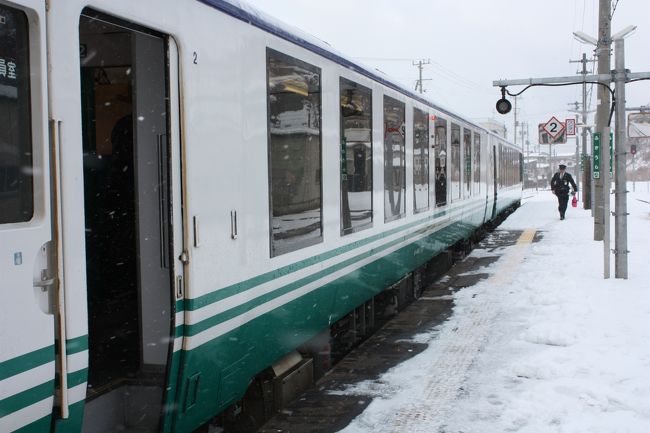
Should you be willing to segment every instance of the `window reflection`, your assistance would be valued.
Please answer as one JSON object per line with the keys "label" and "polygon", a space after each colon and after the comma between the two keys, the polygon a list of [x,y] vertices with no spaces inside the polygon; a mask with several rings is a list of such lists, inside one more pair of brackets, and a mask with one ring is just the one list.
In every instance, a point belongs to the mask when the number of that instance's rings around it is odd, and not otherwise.
{"label": "window reflection", "polygon": [[467,129],[463,129],[463,135],[464,139],[463,141],[465,170],[464,174],[465,194],[467,196],[471,195],[471,186],[472,164],[472,131]]}
{"label": "window reflection", "polygon": [[271,220],[271,255],[275,256],[322,241],[321,142],[321,110],[320,69],[311,65],[273,50],[267,49],[269,122],[269,160]]}
{"label": "window reflection", "polygon": [[387,96],[384,96],[384,184],[385,196],[384,201],[385,221],[391,221],[399,218],[405,214],[406,205],[405,204],[405,104]]}
{"label": "window reflection", "polygon": [[474,172],[474,193],[479,194],[481,191],[481,169],[480,171],[481,164],[480,160],[481,150],[481,137],[479,133],[474,133],[474,150],[473,154]]}
{"label": "window reflection", "polygon": [[341,164],[341,234],[345,235],[372,226],[372,91],[367,88],[341,77],[340,82],[341,156],[340,160]]}
{"label": "window reflection", "polygon": [[435,183],[436,206],[444,206],[447,202],[447,120],[437,118],[435,122],[435,173],[436,178]]}
{"label": "window reflection", "polygon": [[451,126],[451,164],[450,168],[451,182],[451,194],[452,200],[460,199],[461,195],[460,180],[460,169],[461,171],[460,162],[460,152],[461,130],[459,125],[452,123]]}
{"label": "window reflection", "polygon": [[0,126],[0,224],[29,221],[33,214],[33,176],[30,108],[28,23],[24,13],[7,7],[0,7],[0,118],[3,122]]}
{"label": "window reflection", "polygon": [[413,171],[414,193],[414,209],[416,212],[428,209],[429,205],[429,148],[428,144],[429,134],[429,127],[428,114],[418,108],[414,109],[413,132],[414,147],[413,148]]}

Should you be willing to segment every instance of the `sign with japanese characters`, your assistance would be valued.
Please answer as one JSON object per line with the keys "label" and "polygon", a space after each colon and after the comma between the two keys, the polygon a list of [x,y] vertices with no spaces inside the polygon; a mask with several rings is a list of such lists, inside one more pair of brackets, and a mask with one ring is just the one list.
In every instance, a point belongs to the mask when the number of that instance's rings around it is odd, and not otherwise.
{"label": "sign with japanese characters", "polygon": [[[601,165],[601,132],[597,132],[593,134],[593,147],[594,151],[593,160],[593,179],[600,179]],[[609,165],[610,177],[612,173],[613,163],[613,133],[610,132],[610,143],[609,150],[610,156]]]}
{"label": "sign with japanese characters", "polygon": [[0,55],[0,84],[10,84],[15,86],[15,83],[18,77],[17,65],[13,58],[5,57]]}
{"label": "sign with japanese characters", "polygon": [[565,121],[566,135],[569,136],[575,136],[576,134],[576,120],[572,118],[566,118]]}
{"label": "sign with japanese characters", "polygon": [[19,71],[17,58],[19,58],[18,47],[16,36],[16,30],[13,28],[15,24],[13,18],[8,13],[7,15],[0,13],[0,84],[9,85],[14,87],[17,86],[18,76]]}

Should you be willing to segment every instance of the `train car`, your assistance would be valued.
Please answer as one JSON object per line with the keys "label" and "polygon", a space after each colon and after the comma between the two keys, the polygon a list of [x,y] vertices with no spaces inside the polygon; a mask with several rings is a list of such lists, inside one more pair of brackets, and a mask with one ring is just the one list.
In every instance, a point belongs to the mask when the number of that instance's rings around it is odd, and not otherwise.
{"label": "train car", "polygon": [[306,363],[314,340],[326,347],[342,320],[361,317],[390,288],[518,203],[521,197],[521,150],[475,124],[332,50],[329,46],[233,0],[184,0],[164,2],[149,0],[0,0],[0,247],[0,432],[192,432],[221,413],[233,419],[246,410],[246,396],[260,392],[257,402],[287,398],[262,386]]}

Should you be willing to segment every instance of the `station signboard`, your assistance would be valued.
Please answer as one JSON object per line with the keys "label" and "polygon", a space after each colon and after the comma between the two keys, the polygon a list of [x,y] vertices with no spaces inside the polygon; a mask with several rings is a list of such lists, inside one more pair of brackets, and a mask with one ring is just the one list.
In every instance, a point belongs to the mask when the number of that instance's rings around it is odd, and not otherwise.
{"label": "station signboard", "polygon": [[[596,131],[593,135],[593,149],[594,153],[593,158],[593,179],[600,179],[601,167],[601,133]],[[613,163],[613,144],[614,146],[613,132],[610,132],[610,142],[609,151],[610,155],[609,166],[610,176],[612,175]]]}

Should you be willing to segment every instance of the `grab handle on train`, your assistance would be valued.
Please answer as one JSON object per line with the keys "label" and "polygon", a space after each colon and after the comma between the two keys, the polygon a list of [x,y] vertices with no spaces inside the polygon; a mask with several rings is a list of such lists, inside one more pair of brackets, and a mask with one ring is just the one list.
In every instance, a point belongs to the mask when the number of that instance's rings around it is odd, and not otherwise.
{"label": "grab handle on train", "polygon": [[59,383],[58,395],[61,419],[69,419],[69,401],[67,375],[67,358],[66,343],[67,339],[64,280],[63,251],[63,223],[62,208],[63,196],[61,163],[62,121],[50,118],[51,162],[50,160],[53,191],[52,200],[53,204],[52,209],[53,237],[55,241],[56,249],[55,255],[57,275],[56,282],[55,302],[56,338],[59,342],[59,348],[57,362],[58,367]]}

